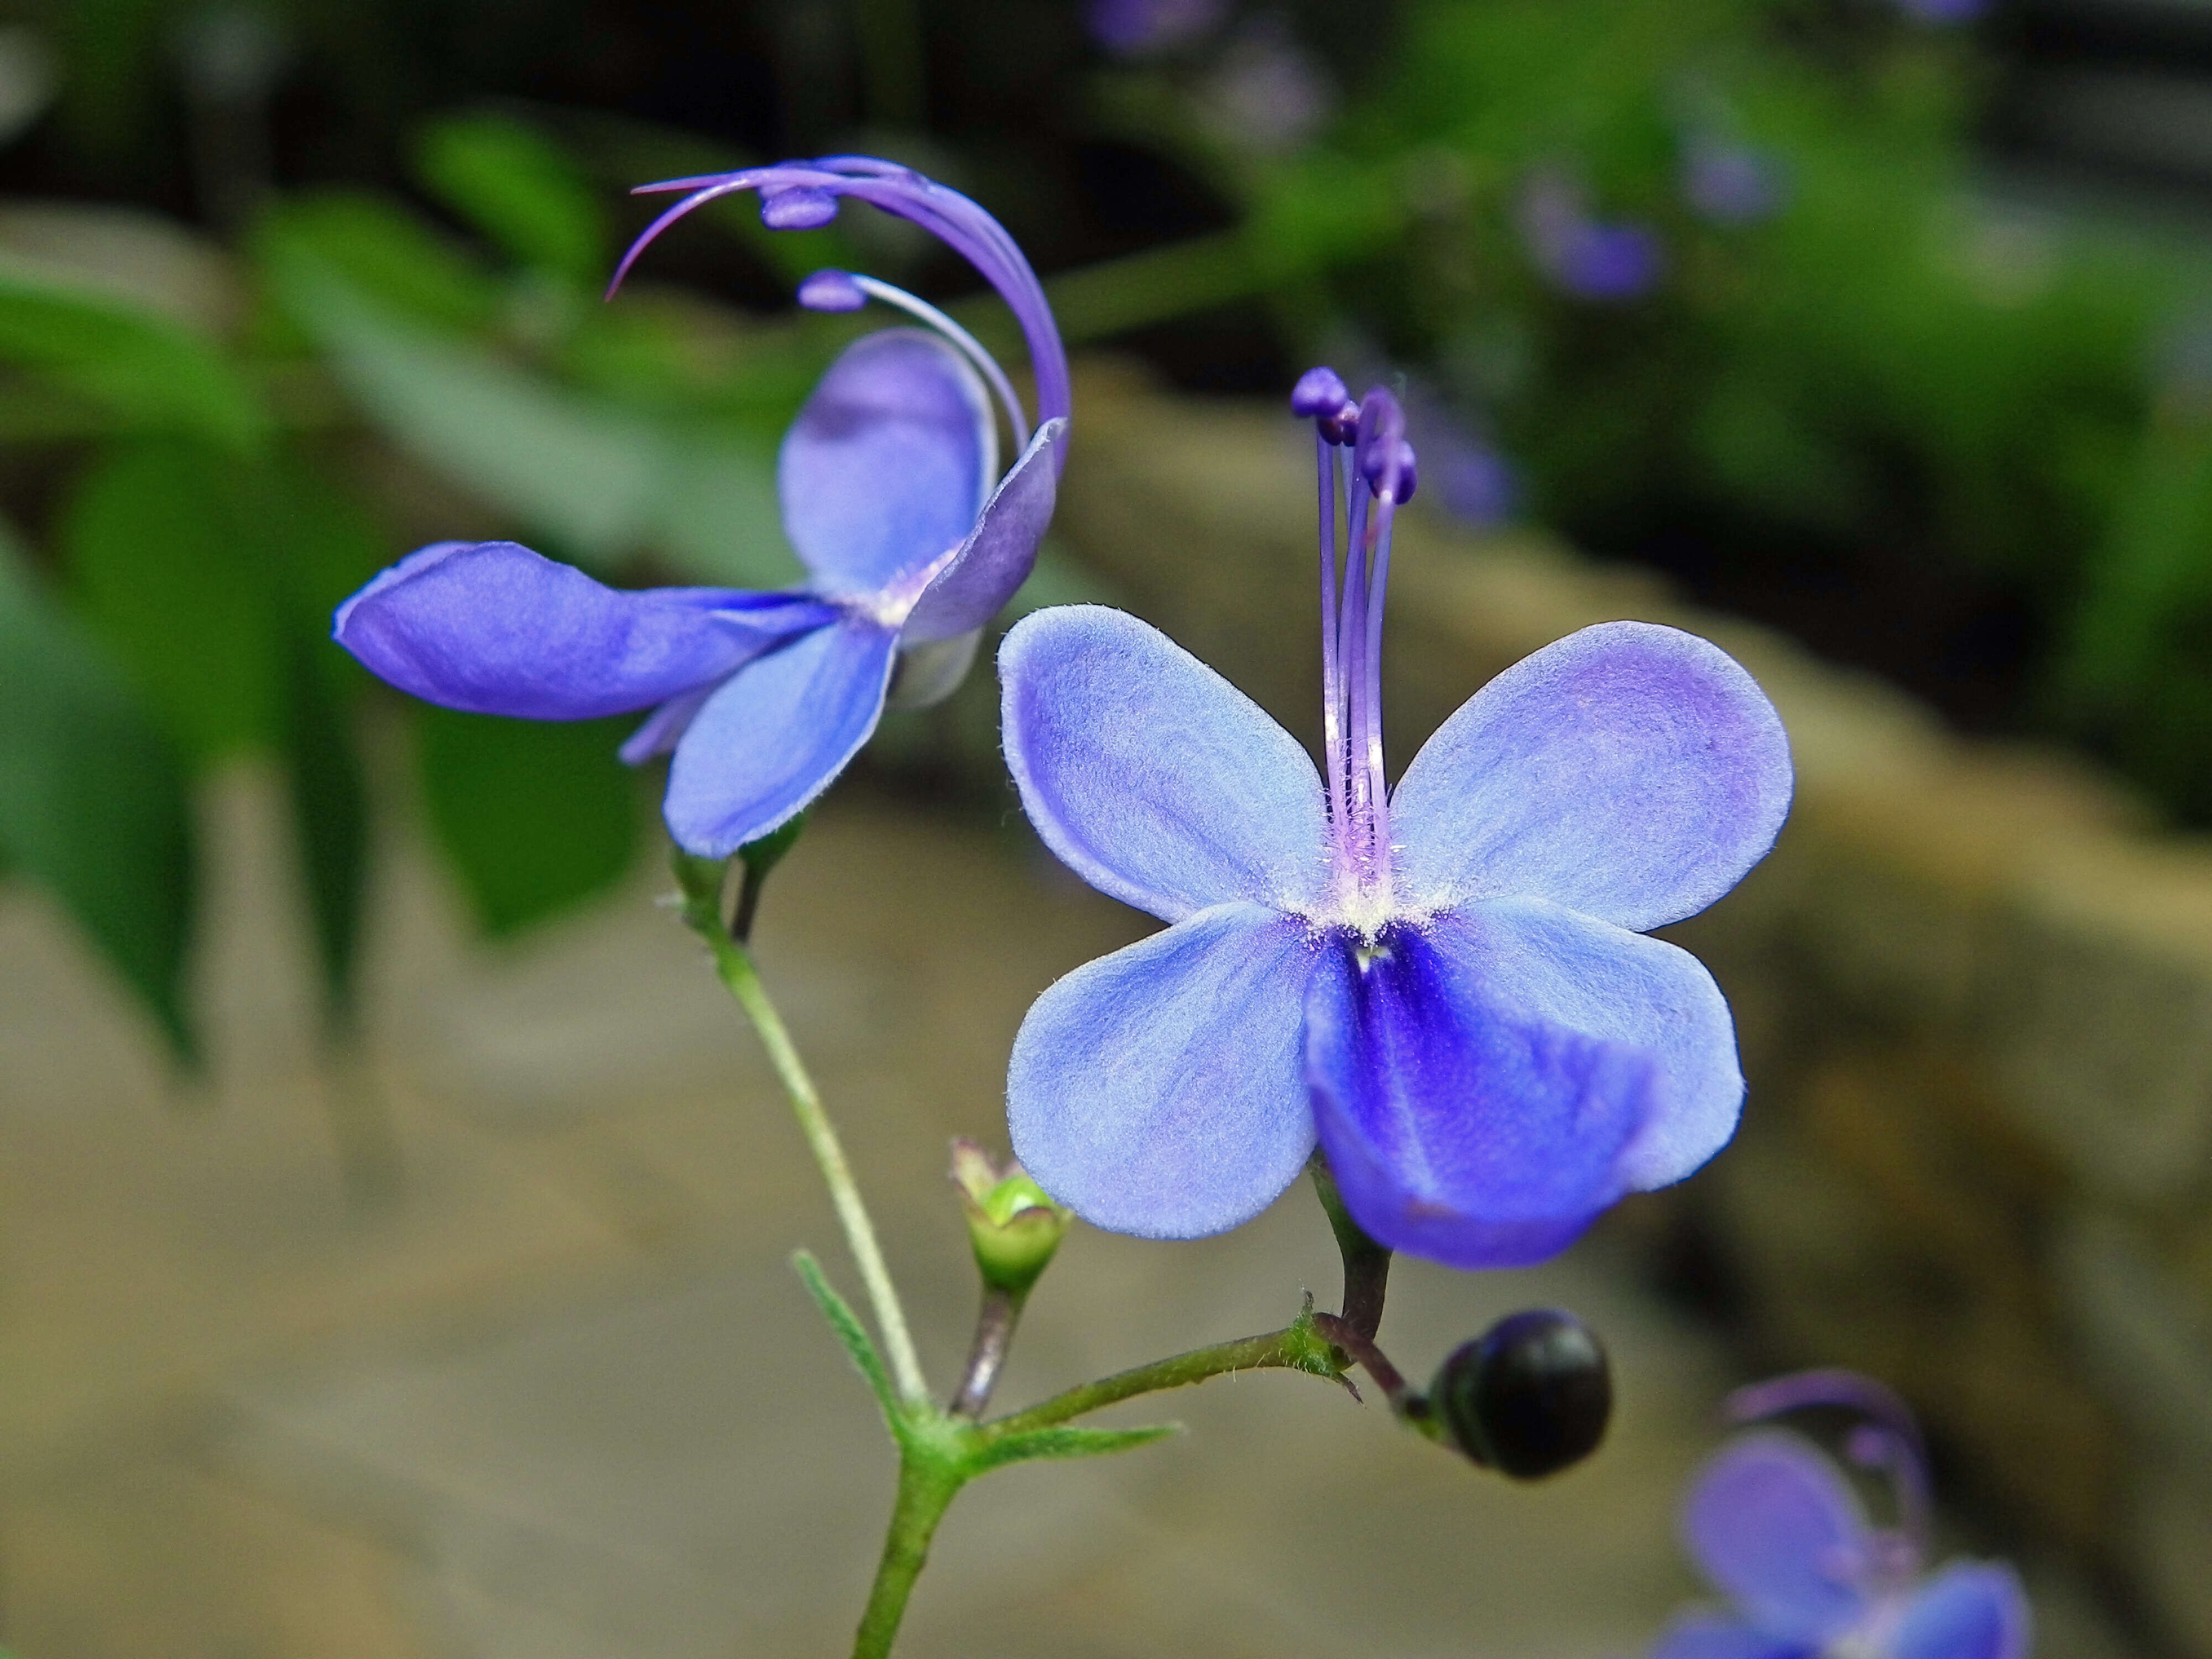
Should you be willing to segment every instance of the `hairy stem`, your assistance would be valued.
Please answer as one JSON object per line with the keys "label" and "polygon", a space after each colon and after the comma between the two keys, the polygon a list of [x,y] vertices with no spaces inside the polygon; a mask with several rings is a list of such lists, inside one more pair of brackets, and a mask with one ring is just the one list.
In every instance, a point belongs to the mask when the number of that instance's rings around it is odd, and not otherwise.
{"label": "hairy stem", "polygon": [[963,1473],[943,1461],[909,1450],[902,1459],[898,1492],[878,1570],[856,1637],[854,1659],[883,1659],[890,1653],[909,1597],[926,1562],[934,1531],[965,1480]]}
{"label": "hairy stem", "polygon": [[749,951],[732,939],[720,915],[720,866],[710,882],[688,872],[679,857],[679,875],[684,878],[686,923],[706,941],[713,955],[717,973],[763,1041],[826,1186],[874,1312],[898,1394],[908,1402],[927,1402],[927,1389],[899,1300],[849,1165],[815,1085],[757,974]]}
{"label": "hairy stem", "polygon": [[963,1378],[949,1408],[951,1416],[980,1419],[986,1407],[1005,1361],[1026,1298],[994,1287],[986,1287]]}
{"label": "hairy stem", "polygon": [[1067,1390],[1030,1408],[985,1425],[982,1431],[991,1439],[1061,1424],[1122,1401],[1146,1394],[1201,1382],[1215,1376],[1261,1369],[1292,1369],[1333,1378],[1339,1377],[1326,1340],[1317,1339],[1309,1317],[1280,1330],[1211,1346],[1144,1364]]}

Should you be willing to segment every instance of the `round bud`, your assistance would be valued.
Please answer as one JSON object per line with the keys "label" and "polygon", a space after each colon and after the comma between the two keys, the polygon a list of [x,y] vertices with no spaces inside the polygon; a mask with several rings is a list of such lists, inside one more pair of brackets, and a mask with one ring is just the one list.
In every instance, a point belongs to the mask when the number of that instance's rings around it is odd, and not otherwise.
{"label": "round bud", "polygon": [[1559,1310],[1532,1310],[1509,1316],[1448,1356],[1431,1388],[1433,1407],[1459,1446],[1470,1458],[1517,1480],[1541,1479],[1571,1466],[1593,1451],[1604,1437],[1613,1401],[1608,1359],[1595,1334],[1575,1316]]}

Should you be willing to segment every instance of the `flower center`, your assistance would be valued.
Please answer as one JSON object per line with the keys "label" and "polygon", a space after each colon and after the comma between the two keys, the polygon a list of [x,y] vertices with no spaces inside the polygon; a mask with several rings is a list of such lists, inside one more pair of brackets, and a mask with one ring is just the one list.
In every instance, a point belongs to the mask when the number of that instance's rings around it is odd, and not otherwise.
{"label": "flower center", "polygon": [[1332,870],[1322,922],[1351,927],[1370,941],[1395,912],[1381,718],[1380,672],[1382,629],[1395,511],[1414,493],[1414,454],[1404,436],[1404,415],[1395,398],[1379,386],[1355,404],[1334,371],[1321,367],[1302,377],[1292,396],[1292,412],[1315,422],[1319,497],[1324,764]]}

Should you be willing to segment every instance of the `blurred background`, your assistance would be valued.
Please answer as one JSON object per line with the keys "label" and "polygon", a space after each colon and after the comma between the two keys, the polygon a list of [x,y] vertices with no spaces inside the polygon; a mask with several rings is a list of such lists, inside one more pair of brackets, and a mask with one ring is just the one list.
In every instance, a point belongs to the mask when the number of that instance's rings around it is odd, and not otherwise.
{"label": "blurred background", "polygon": [[[779,434],[857,320],[797,312],[796,280],[838,264],[918,290],[1018,360],[1018,338],[968,270],[911,228],[854,208],[828,230],[771,234],[741,199],[686,220],[603,305],[610,265],[653,210],[630,185],[792,155],[857,150],[900,159],[976,197],[1030,252],[1078,358],[1074,449],[1053,539],[1016,609],[1091,597],[1148,615],[1313,738],[1309,455],[1280,399],[1311,362],[1402,389],[1423,470],[1391,624],[1395,761],[1491,672],[1577,625],[1629,614],[1692,625],[1737,651],[1784,708],[1802,768],[1800,809],[1771,864],[1681,937],[1711,960],[1740,1012],[1753,1100],[1738,1145],[1682,1188],[1632,1202],[1556,1269],[1474,1280],[1411,1269],[1393,1321],[1418,1369],[1508,1307],[1561,1297],[1612,1322],[1626,1401],[1614,1447],[1538,1495],[1497,1491],[1280,1378],[1171,1402],[1198,1433],[1119,1466],[1013,1475],[964,1499],[915,1614],[915,1653],[1049,1638],[1067,1654],[1273,1652],[1316,1632],[1373,1654],[1634,1652],[1694,1586],[1671,1535],[1673,1501],[1731,1381],[1800,1363],[1855,1364],[1903,1388],[1934,1431],[1954,1545],[2027,1563],[2051,1654],[2212,1655],[2212,9],[2185,0],[693,0],[651,6],[586,0],[0,0],[0,1638],[25,1659],[101,1655],[668,1654],[832,1650],[863,1584],[888,1463],[781,1260],[830,1228],[750,1042],[662,910],[657,778],[618,765],[623,724],[525,725],[424,708],[374,686],[326,638],[334,605],[422,542],[509,535],[615,581],[775,586],[796,575],[774,507]],[[934,711],[893,717],[777,882],[762,935],[950,1368],[967,1317],[958,1224],[937,1182],[946,1134],[997,1135],[1006,1043],[1038,988],[1142,924],[1058,873],[1021,824],[999,764],[989,675]],[[1079,1234],[1042,1297],[1008,1396],[1278,1319],[1299,1284],[1330,1285],[1328,1240],[1298,1192],[1236,1239],[1172,1249]]]}

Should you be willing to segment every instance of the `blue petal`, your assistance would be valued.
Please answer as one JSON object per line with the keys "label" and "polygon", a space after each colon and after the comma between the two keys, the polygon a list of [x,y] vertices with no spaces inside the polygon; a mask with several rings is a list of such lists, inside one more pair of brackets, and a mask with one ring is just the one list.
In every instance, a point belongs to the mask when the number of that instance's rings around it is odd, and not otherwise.
{"label": "blue petal", "polygon": [[1008,1073],[1008,1115],[1015,1156],[1048,1192],[1097,1227],[1153,1238],[1194,1238],[1224,1231],[1257,1215],[1297,1176],[1313,1147],[1311,1120],[1299,1073],[1297,1026],[1314,950],[1303,924],[1251,903],[1210,908],[1062,977],[1033,1005],[1017,1036]]}
{"label": "blue petal", "polygon": [[1686,1500],[1680,1521],[1686,1545],[1712,1583],[1732,1599],[1752,1624],[1779,1638],[1818,1643],[1854,1624],[1868,1609],[1872,1534],[1854,1494],[1831,1463],[1806,1443],[1784,1433],[1765,1431],[1739,1437],[1710,1462]]}
{"label": "blue petal", "polygon": [[385,571],[338,609],[332,636],[373,672],[403,690],[442,706],[473,712],[554,720],[592,718],[646,708],[720,678],[793,632],[818,623],[826,608],[808,598],[708,589],[615,590],[510,542],[433,544]]}
{"label": "blue petal", "polygon": [[1401,890],[1425,907],[1517,895],[1543,898],[1640,932],[1698,912],[1724,893],[1770,848],[1787,813],[1793,781],[1786,736],[1771,704],[1742,667],[1710,642],[1672,629],[1626,621],[1585,629],[1529,656],[1494,679],[1440,726],[1408,768],[1390,801]]}
{"label": "blue petal", "polygon": [[678,844],[701,857],[723,858],[785,823],[828,787],[871,735],[882,710],[896,639],[892,630],[849,617],[810,633],[747,665],[707,700],[676,746],[665,805],[666,823]]}
{"label": "blue petal", "polygon": [[1648,1117],[1622,1157],[1618,1172],[1629,1190],[1644,1190],[1679,1181],[1705,1163],[1734,1133],[1745,1092],[1729,1009],[1709,972],[1682,949],[1536,899],[1480,903],[1434,916],[1421,924],[1431,947],[1513,1024],[1554,1026],[1595,1041],[1632,1048],[1650,1058],[1656,1074]]}
{"label": "blue petal", "polygon": [[1707,1614],[1693,1613],[1682,1616],[1661,1637],[1647,1659],[1814,1659],[1816,1650],[1805,1644],[1781,1639],[1742,1623]]}
{"label": "blue petal", "polygon": [[1053,516],[1068,422],[1057,417],[1041,427],[1018,461],[998,487],[957,557],[934,578],[909,615],[901,635],[905,643],[926,642],[955,636],[982,627],[1012,598],[1034,566],[1038,547]]}
{"label": "blue petal", "polygon": [[847,349],[823,376],[784,438],[778,479],[785,528],[792,545],[824,592],[850,599],[880,593],[964,544],[975,526],[995,466],[994,415],[980,379],[957,354],[930,333],[897,328],[868,335]]}
{"label": "blue petal", "polygon": [[2016,1575],[2008,1567],[1998,1564],[1960,1563],[1948,1568],[1924,1584],[1909,1604],[1891,1650],[1892,1659],[2027,1659],[2032,1635],[2032,1618],[2028,1603]]}
{"label": "blue petal", "polygon": [[1036,611],[1011,629],[1001,649],[1002,733],[1008,763],[1031,822],[1057,857],[1097,889],[1171,921],[1216,903],[1248,899],[1285,911],[1310,908],[1327,871],[1324,795],[1313,763],[1294,738],[1218,674],[1149,626],[1111,608],[1080,605]]}
{"label": "blue petal", "polygon": [[1534,1018],[1494,989],[1486,963],[1458,959],[1419,927],[1387,927],[1371,948],[1340,933],[1311,979],[1306,1006],[1306,1067],[1319,1139],[1350,1213],[1372,1237],[1393,1248],[1464,1269],[1525,1265],[1556,1254],[1626,1189],[1620,1171],[1622,1155],[1650,1111],[1656,1070],[1647,1054]]}

